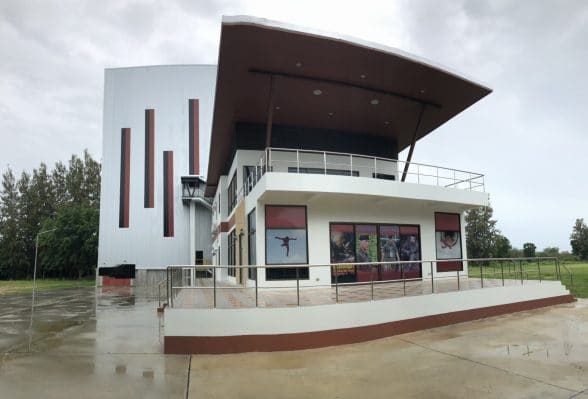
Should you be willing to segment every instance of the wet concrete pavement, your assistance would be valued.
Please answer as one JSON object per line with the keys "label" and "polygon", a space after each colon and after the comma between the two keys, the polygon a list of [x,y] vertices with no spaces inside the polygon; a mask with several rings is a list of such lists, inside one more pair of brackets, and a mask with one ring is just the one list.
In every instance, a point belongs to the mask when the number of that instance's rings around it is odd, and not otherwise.
{"label": "wet concrete pavement", "polygon": [[376,398],[588,398],[588,300],[569,304],[412,333],[360,344],[295,352],[255,353],[232,355],[161,355],[162,323],[156,312],[157,302],[145,292],[120,289],[106,291],[86,289],[43,292],[37,296],[33,326],[33,335],[29,335],[30,313],[30,295],[0,296],[0,398],[161,398],[295,398],[306,397],[351,398],[363,397]]}
{"label": "wet concrete pavement", "polygon": [[47,291],[36,295],[32,339],[30,333],[31,295],[0,296],[0,349],[2,356],[0,367],[0,398],[159,398],[163,397],[184,398],[188,379],[189,356],[162,356],[161,319],[156,313],[157,302],[144,292],[121,288],[110,290],[85,288],[59,291]]}

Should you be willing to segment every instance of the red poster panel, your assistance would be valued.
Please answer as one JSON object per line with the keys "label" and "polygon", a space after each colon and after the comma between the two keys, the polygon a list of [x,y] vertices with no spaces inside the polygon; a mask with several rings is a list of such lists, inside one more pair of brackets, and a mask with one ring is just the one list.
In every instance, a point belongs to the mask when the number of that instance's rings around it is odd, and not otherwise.
{"label": "red poster panel", "polygon": [[266,205],[266,229],[278,229],[299,228],[306,229],[306,206],[282,206]]}
{"label": "red poster panel", "polygon": [[435,215],[435,227],[436,231],[460,231],[460,214],[444,213],[437,212]]}

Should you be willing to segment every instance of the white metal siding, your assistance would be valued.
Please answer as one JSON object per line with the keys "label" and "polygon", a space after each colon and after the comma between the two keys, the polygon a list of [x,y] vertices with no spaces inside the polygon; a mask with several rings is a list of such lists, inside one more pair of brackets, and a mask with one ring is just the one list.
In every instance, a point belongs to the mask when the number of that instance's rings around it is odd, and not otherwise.
{"label": "white metal siding", "polygon": [[[189,229],[189,206],[182,203],[180,176],[188,174],[188,99],[196,98],[200,99],[200,154],[208,154],[216,77],[216,65],[178,65],[111,69],[105,70],[102,177],[98,267],[106,267],[124,263],[136,264],[136,268],[160,268],[170,264],[187,264],[190,260]],[[127,230],[118,228],[120,161],[120,132],[123,127],[131,127],[130,186],[130,226]],[[144,125],[145,111],[148,107],[155,109],[155,208],[144,208]],[[163,175],[162,162],[164,149],[174,151],[174,212],[175,234],[172,238],[163,238]],[[210,226],[203,223],[197,223],[197,236],[210,238]],[[202,161],[201,174],[206,175],[206,166]]]}

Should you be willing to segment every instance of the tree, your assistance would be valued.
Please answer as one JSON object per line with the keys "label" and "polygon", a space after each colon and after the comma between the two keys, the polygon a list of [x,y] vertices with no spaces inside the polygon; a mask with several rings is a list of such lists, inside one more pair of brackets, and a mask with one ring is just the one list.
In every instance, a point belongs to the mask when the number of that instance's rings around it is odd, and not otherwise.
{"label": "tree", "polygon": [[69,162],[69,166],[66,177],[66,186],[70,201],[75,204],[79,204],[88,199],[85,197],[84,170],[85,170],[83,161],[76,155],[73,154]]}
{"label": "tree", "polygon": [[12,170],[10,168],[3,174],[2,189],[0,197],[0,278],[8,278],[13,279],[18,277],[20,271],[26,269],[25,250],[23,243],[20,239],[19,228],[19,197],[17,183]]}
{"label": "tree", "polygon": [[[51,226],[53,222],[65,229],[61,239],[53,242],[57,247],[44,250],[62,250],[52,260],[56,260],[55,265],[48,265],[54,277],[77,277],[91,273],[97,257],[97,225],[100,195],[100,165],[85,149],[83,159],[73,154],[67,166],[58,161],[51,172],[44,163],[30,173],[23,171],[18,181],[10,168],[4,173],[0,195],[0,278],[9,278],[14,279],[31,277],[35,254],[35,239],[44,226]],[[65,259],[66,249],[70,254],[69,259]],[[74,226],[79,217],[79,226]]]}
{"label": "tree", "polygon": [[467,212],[465,218],[466,223],[467,251],[469,258],[489,258],[493,256],[495,239],[497,234],[496,225],[496,221],[492,220],[493,210],[491,206],[473,209]]}
{"label": "tree", "polygon": [[523,257],[523,251],[519,248],[513,247],[509,252],[509,256],[512,258],[518,258]]}
{"label": "tree", "polygon": [[545,247],[542,252],[542,256],[549,257],[558,257],[559,255],[559,248],[557,247]]}
{"label": "tree", "polygon": [[570,242],[572,249],[572,253],[577,256],[582,260],[588,260],[588,226],[584,223],[584,219],[582,218],[580,219],[576,219],[572,232],[570,236]]}
{"label": "tree", "polygon": [[18,202],[18,230],[17,237],[24,248],[23,264],[17,271],[15,278],[25,278],[32,277],[32,272],[34,257],[35,238],[39,228],[39,221],[37,217],[37,211],[32,190],[30,190],[31,184],[31,177],[29,173],[23,171],[17,185],[19,195]]}
{"label": "tree", "polygon": [[100,163],[94,160],[86,149],[84,152],[84,197],[89,205],[99,209],[101,174],[101,167]]}
{"label": "tree", "polygon": [[57,277],[80,278],[86,276],[93,275],[97,261],[98,231],[99,215],[96,208],[85,204],[80,204],[62,208],[53,219],[46,219],[42,230],[56,230],[40,237],[40,257],[46,276]]}
{"label": "tree", "polygon": [[528,242],[523,244],[523,253],[524,257],[529,257],[527,258],[535,257],[536,253],[536,245],[533,243]]}
{"label": "tree", "polygon": [[52,194],[54,201],[54,205],[56,209],[60,208],[66,204],[67,204],[69,200],[66,181],[67,177],[67,169],[62,162],[56,162],[51,174],[51,180]]}
{"label": "tree", "polygon": [[508,258],[510,255],[512,247],[508,238],[499,233],[497,233],[495,237],[495,243],[493,253],[493,257],[498,258]]}

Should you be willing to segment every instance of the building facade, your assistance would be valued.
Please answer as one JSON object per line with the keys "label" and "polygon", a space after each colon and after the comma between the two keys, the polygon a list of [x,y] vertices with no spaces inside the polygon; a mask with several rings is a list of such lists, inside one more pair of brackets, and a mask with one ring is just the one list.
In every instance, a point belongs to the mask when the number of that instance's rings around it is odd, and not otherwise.
{"label": "building facade", "polygon": [[[300,284],[304,286],[328,286],[336,280],[343,282],[424,278],[467,269],[459,259],[467,258],[463,217],[464,211],[489,203],[482,174],[412,162],[412,153],[419,140],[491,92],[489,88],[432,63],[384,46],[249,17],[228,17],[223,19],[218,65],[185,65],[106,69],[105,77],[103,160],[98,268],[106,278],[115,267],[134,268],[138,273],[136,284],[161,280],[163,269],[170,265],[210,264],[228,266],[215,274],[216,280],[247,286],[273,287]],[[210,131],[210,149],[206,180],[200,174],[200,135],[206,140]],[[361,263],[406,261],[405,267],[380,265],[375,269]],[[408,161],[398,161],[399,151],[410,148]],[[444,260],[427,268],[420,260]],[[307,264],[321,267],[287,268]]]}
{"label": "building facade", "polygon": [[210,203],[203,199],[204,180],[200,174],[200,132],[209,132],[211,127],[216,73],[216,65],[176,65],[107,69],[105,73],[102,174],[98,264],[99,274],[109,277],[110,271],[119,268],[135,270],[135,274],[122,276],[135,278],[134,280],[122,279],[127,283],[153,285],[163,277],[163,271],[168,264],[185,264],[210,263],[212,259],[210,240],[211,212]]}
{"label": "building facade", "polygon": [[[223,19],[206,193],[213,198],[213,248],[215,264],[234,266],[218,271],[217,279],[248,286],[328,286],[335,281],[354,282],[408,278],[428,278],[467,269],[459,259],[467,258],[463,217],[465,210],[489,204],[482,174],[412,162],[412,153],[419,140],[491,92],[487,87],[430,62],[380,45],[248,17],[230,17]],[[361,263],[406,261],[405,267],[378,265],[375,269]],[[398,161],[398,152],[410,148],[408,161]],[[444,260],[432,266],[420,264],[419,260]],[[319,266],[306,269],[285,267],[305,264]],[[259,270],[247,265],[266,265]]]}

